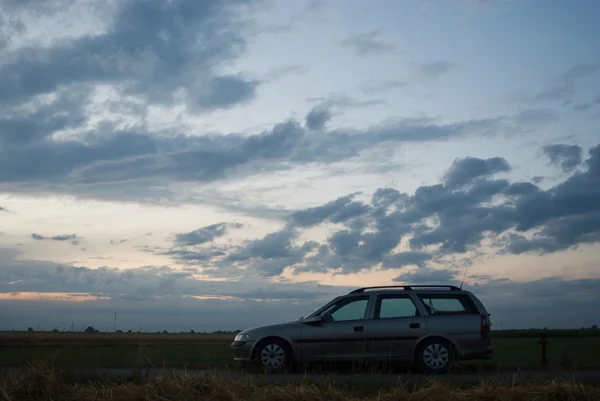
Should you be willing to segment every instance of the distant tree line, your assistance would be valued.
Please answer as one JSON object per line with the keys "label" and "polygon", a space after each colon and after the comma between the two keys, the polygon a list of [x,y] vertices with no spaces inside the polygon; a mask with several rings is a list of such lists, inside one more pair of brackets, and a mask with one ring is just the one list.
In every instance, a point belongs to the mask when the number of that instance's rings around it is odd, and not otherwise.
{"label": "distant tree line", "polygon": [[[237,334],[243,330],[238,329],[231,331],[226,331],[220,330],[209,332],[195,332],[193,329],[188,332],[172,332],[172,334],[187,334],[185,333],[194,334]],[[88,333],[99,333],[102,332],[92,326],[88,326],[83,332]],[[132,334],[133,332],[132,330],[124,331],[119,329],[114,332],[120,334]],[[170,334],[166,329],[162,331],[157,331],[156,334]],[[33,332],[37,331],[32,328],[32,327],[28,327],[27,332]],[[53,332],[61,332],[55,328],[50,331]],[[136,331],[136,333],[143,333],[140,331]],[[74,330],[68,330],[67,332],[71,332]]]}

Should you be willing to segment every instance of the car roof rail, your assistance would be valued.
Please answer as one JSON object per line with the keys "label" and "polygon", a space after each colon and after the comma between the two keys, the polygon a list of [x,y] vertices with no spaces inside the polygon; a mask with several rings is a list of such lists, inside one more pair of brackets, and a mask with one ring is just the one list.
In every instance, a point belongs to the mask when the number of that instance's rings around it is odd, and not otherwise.
{"label": "car roof rail", "polygon": [[376,289],[382,289],[401,288],[406,291],[414,289],[425,288],[446,288],[452,291],[460,291],[460,288],[453,285],[391,285],[387,286],[378,286],[364,287],[356,289],[350,292],[350,294],[359,293],[365,292],[365,290]]}

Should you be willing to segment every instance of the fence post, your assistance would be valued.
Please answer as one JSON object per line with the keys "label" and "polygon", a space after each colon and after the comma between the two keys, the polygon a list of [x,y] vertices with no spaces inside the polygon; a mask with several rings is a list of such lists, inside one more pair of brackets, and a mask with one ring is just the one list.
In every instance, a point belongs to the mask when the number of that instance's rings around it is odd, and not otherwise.
{"label": "fence post", "polygon": [[540,345],[541,357],[541,361],[543,367],[547,366],[547,352],[546,354],[547,348],[548,340],[546,332],[542,331],[539,335],[538,344]]}

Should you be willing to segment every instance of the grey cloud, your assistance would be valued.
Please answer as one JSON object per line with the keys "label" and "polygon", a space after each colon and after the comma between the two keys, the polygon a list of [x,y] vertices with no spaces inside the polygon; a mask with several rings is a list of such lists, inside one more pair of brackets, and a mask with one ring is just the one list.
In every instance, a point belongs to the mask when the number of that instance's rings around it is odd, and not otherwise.
{"label": "grey cloud", "polygon": [[259,81],[249,81],[240,76],[222,76],[213,78],[207,86],[206,91],[195,99],[198,106],[205,110],[210,110],[219,108],[224,109],[243,103],[247,102],[255,97],[257,88],[260,83]]}
{"label": "grey cloud", "polygon": [[230,224],[223,222],[200,228],[191,232],[176,234],[174,243],[180,246],[189,246],[198,245],[213,241],[216,238],[221,237],[227,233],[228,228],[232,227],[236,228],[240,228],[242,224]]}
{"label": "grey cloud", "polygon": [[385,40],[382,37],[382,32],[378,30],[372,30],[346,39],[342,43],[343,46],[352,48],[359,56],[373,55],[387,53],[394,51],[396,48],[395,44]]}
{"label": "grey cloud", "polygon": [[[94,269],[70,266],[60,266],[47,262],[34,261],[17,258],[15,253],[0,249],[0,292],[7,294],[22,292],[35,292],[48,293],[47,298],[37,301],[21,301],[15,298],[0,300],[4,315],[3,324],[10,329],[23,329],[38,322],[41,329],[52,329],[56,324],[63,331],[74,323],[76,330],[91,325],[103,331],[114,331],[114,312],[118,313],[118,329],[153,331],[166,329],[170,331],[203,331],[243,329],[261,324],[275,323],[301,317],[334,297],[348,292],[351,288],[319,285],[311,282],[295,283],[244,280],[223,282],[197,280],[190,277],[195,271],[150,266],[127,270],[106,268]],[[564,280],[556,277],[520,283],[509,279],[468,275],[464,288],[474,292],[486,305],[497,328],[501,323],[506,328],[553,327],[560,328],[576,325],[588,327],[597,323],[597,312],[588,306],[600,302],[597,289],[600,285],[598,279]],[[414,284],[444,283],[456,284],[459,273],[452,269],[436,269],[421,267],[415,271],[402,273],[396,281]],[[74,299],[81,294],[92,294],[106,299],[72,302],[53,299],[52,293],[68,293]],[[553,310],[552,317],[547,314],[548,308]],[[263,300],[277,300],[277,302],[259,302]]]}
{"label": "grey cloud", "polygon": [[291,256],[292,252],[291,244],[293,239],[297,238],[297,232],[283,229],[284,230],[267,234],[263,239],[249,241],[241,250],[228,256],[228,260],[233,261],[240,261],[252,258],[272,259],[282,257],[287,257]]}
{"label": "grey cloud", "polygon": [[489,176],[497,173],[510,171],[511,167],[505,159],[500,157],[496,157],[488,159],[482,159],[470,157],[455,160],[448,171],[445,175],[444,180],[446,184],[451,187],[458,187],[469,183],[476,178],[480,177]]}
{"label": "grey cloud", "polygon": [[331,115],[328,109],[324,107],[320,106],[314,106],[306,116],[306,125],[309,129],[314,130],[321,130],[330,119]]}
{"label": "grey cloud", "polygon": [[536,176],[532,178],[532,180],[535,184],[539,184],[543,182],[545,178],[541,176]]}
{"label": "grey cloud", "polygon": [[[214,64],[233,58],[243,49],[244,43],[239,30],[226,29],[235,23],[235,6],[246,3],[242,0],[234,0],[223,2],[199,2],[187,0],[180,0],[164,4],[142,1],[130,1],[121,3],[110,29],[102,35],[80,38],[49,48],[29,48],[16,51],[0,69],[0,74],[14,78],[0,82],[0,95],[3,100],[13,102],[34,95],[53,92],[58,86],[85,83],[111,83],[124,85],[129,92],[143,95],[152,102],[169,102],[174,100],[175,91],[183,87],[190,102],[204,108],[227,107],[237,102],[244,101],[253,96],[256,83],[232,76],[220,76],[214,72]],[[198,41],[202,42],[203,46],[197,46]]]}
{"label": "grey cloud", "polygon": [[530,109],[517,113],[514,117],[516,124],[526,127],[527,130],[534,130],[549,124],[559,121],[559,115],[555,111],[547,109]]}
{"label": "grey cloud", "polygon": [[360,202],[356,202],[351,199],[357,195],[356,193],[341,197],[324,205],[305,209],[293,213],[290,217],[291,224],[300,227],[308,227],[317,225],[327,220],[336,223],[342,222],[359,216],[367,212],[369,207]]}
{"label": "grey cloud", "polygon": [[572,106],[574,110],[583,112],[592,109],[592,108],[600,106],[600,96],[598,96],[598,97],[592,100],[575,104]]}
{"label": "grey cloud", "polygon": [[8,212],[8,210],[2,207],[0,207],[0,212]]}
{"label": "grey cloud", "polygon": [[433,256],[432,254],[426,252],[414,251],[405,251],[393,255],[385,260],[382,265],[383,268],[390,269],[400,268],[405,266],[414,265],[419,267],[423,269],[428,261],[432,260]]}
{"label": "grey cloud", "polygon": [[[61,321],[69,322],[61,330],[75,323],[77,328],[92,325],[104,331],[113,331],[113,314],[117,311],[119,328],[138,330],[141,324],[143,330],[195,331],[232,330],[293,319],[304,315],[335,296],[348,292],[352,288],[324,286],[311,283],[295,283],[254,281],[250,277],[236,281],[204,281],[191,278],[198,270],[149,266],[125,270],[108,268],[92,269],[16,258],[16,252],[0,249],[0,292],[7,294],[22,292],[42,292],[50,295],[41,301],[0,300],[4,313],[3,325],[10,328],[23,329],[35,322],[43,329],[50,329]],[[501,321],[505,328],[554,327],[566,327],[572,320],[579,326],[590,326],[597,323],[597,314],[588,307],[598,302],[598,279],[567,280],[551,278],[526,282],[518,282],[505,278],[495,278],[467,275],[466,289],[474,292],[486,305],[497,327]],[[412,283],[456,283],[459,272],[454,269],[435,269],[425,266],[414,271],[401,274],[397,281]],[[73,299],[80,294],[92,294],[106,299],[77,302],[60,301],[52,298],[52,293],[73,294]],[[547,313],[548,307],[554,311],[550,318]],[[261,300],[277,300],[278,302],[256,302]],[[192,299],[195,295],[204,299]]]}
{"label": "grey cloud", "polygon": [[456,278],[459,272],[455,270],[445,269],[433,269],[426,267],[421,267],[412,272],[403,273],[393,279],[393,281],[402,282],[409,284],[413,284],[417,285],[421,284],[439,284],[458,285],[459,283]]}
{"label": "grey cloud", "polygon": [[456,64],[448,61],[432,61],[434,62],[429,62],[417,64],[413,65],[416,70],[417,74],[421,77],[428,80],[432,80],[436,79],[458,67]]}
{"label": "grey cloud", "polygon": [[307,98],[308,102],[318,102],[317,108],[322,110],[327,108],[331,114],[332,109],[336,109],[340,110],[358,108],[360,109],[365,108],[386,105],[386,101],[382,99],[360,99],[344,94],[335,93],[324,97]]}
{"label": "grey cloud", "polygon": [[575,86],[577,82],[586,78],[592,75],[599,69],[599,65],[595,64],[579,64],[573,66],[568,70],[556,77],[552,83],[532,98],[533,101],[556,101],[569,104],[575,91]]}
{"label": "grey cloud", "polygon": [[[381,188],[374,193],[369,204],[354,200],[355,194],[350,194],[322,205],[291,213],[284,230],[270,234],[259,240],[251,241],[227,257],[240,262],[252,259],[247,265],[254,271],[267,271],[274,276],[289,267],[294,273],[332,271],[342,274],[366,270],[379,265],[384,269],[400,267],[409,264],[425,267],[452,265],[445,258],[478,251],[483,241],[489,237],[498,253],[553,252],[569,249],[580,245],[600,242],[600,193],[598,160],[600,155],[600,147],[590,148],[587,171],[576,173],[557,186],[544,190],[532,183],[519,181],[512,183],[504,179],[490,179],[486,177],[499,171],[507,171],[510,165],[500,157],[485,160],[469,158],[467,163],[455,162],[447,178],[450,183],[419,187],[412,196],[403,194],[392,188]],[[317,226],[326,222],[342,224],[345,228],[333,232],[323,244],[313,243],[304,252],[295,241],[302,229]],[[404,238],[410,250],[395,253],[396,249]]]}
{"label": "grey cloud", "polygon": [[587,175],[594,178],[600,178],[600,144],[589,150],[590,158],[586,160],[585,164],[586,164],[588,170]]}
{"label": "grey cloud", "polygon": [[563,172],[570,172],[579,166],[583,161],[583,149],[577,145],[556,144],[544,146],[542,150],[549,159],[551,163],[561,168]]}
{"label": "grey cloud", "polygon": [[79,237],[75,234],[68,234],[49,236],[45,236],[35,233],[34,233],[30,236],[35,240],[40,240],[61,241],[59,242],[69,241],[74,245],[78,244],[81,238],[82,237]]}
{"label": "grey cloud", "polygon": [[409,82],[395,79],[390,80],[376,81],[370,81],[361,85],[361,89],[364,93],[368,94],[372,94],[386,92],[397,89],[401,89],[405,88],[409,86]]}
{"label": "grey cloud", "polygon": [[[0,181],[5,182],[4,191],[54,192],[106,199],[140,199],[173,197],[169,188],[156,184],[191,181],[207,183],[230,178],[247,176],[268,170],[286,169],[293,165],[316,163],[332,163],[359,157],[364,151],[384,145],[442,140],[469,135],[492,135],[511,125],[510,116],[495,119],[465,121],[448,125],[437,125],[428,120],[399,120],[357,131],[335,130],[315,133],[308,131],[297,122],[290,120],[277,124],[270,130],[251,136],[239,134],[190,136],[165,132],[151,133],[143,129],[127,131],[117,130],[111,126],[102,127],[96,132],[89,132],[78,139],[40,140],[25,144],[0,148]],[[53,134],[47,130],[42,136],[48,137]],[[29,160],[37,160],[33,165]]]}

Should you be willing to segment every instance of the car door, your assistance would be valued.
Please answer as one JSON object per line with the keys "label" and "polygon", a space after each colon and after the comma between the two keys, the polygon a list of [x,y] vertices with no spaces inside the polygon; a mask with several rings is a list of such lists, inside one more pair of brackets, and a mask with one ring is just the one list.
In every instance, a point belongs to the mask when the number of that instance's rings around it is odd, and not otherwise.
{"label": "car door", "polygon": [[319,322],[308,324],[303,324],[300,335],[300,354],[302,359],[311,360],[350,360],[364,357],[366,349],[365,343],[367,324],[367,320],[370,304],[371,295],[361,295],[342,298],[325,309],[320,314],[324,319]]}
{"label": "car door", "polygon": [[399,360],[406,361],[411,360],[417,340],[427,333],[427,321],[420,313],[414,301],[409,294],[377,294],[374,304],[373,319],[369,321],[367,332],[368,339],[366,352],[369,358],[381,360]]}

